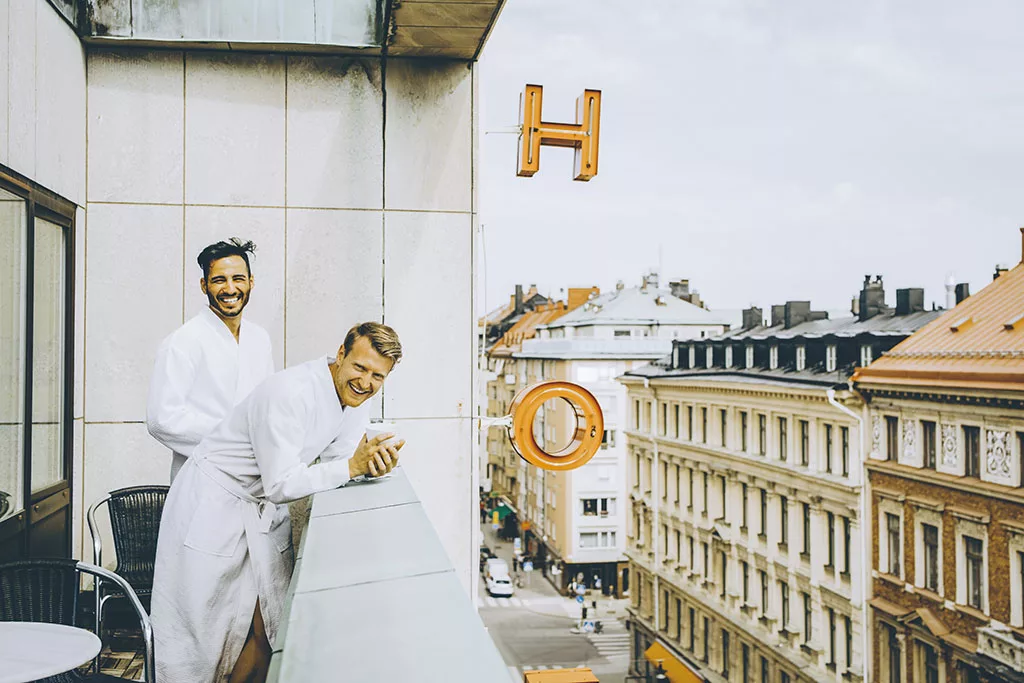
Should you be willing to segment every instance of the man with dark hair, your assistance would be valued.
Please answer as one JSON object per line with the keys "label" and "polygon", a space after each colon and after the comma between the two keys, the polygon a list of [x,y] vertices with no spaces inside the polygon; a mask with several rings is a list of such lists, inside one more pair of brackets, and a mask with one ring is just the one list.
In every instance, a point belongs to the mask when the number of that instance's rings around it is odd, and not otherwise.
{"label": "man with dark hair", "polygon": [[367,401],[378,392],[403,352],[393,328],[372,322],[352,327],[335,356],[315,360],[278,372],[260,385],[197,445],[168,494],[160,526],[152,599],[152,617],[160,683],[214,683],[264,680],[280,622],[293,563],[288,503],[366,477],[383,476],[395,466],[404,442],[387,433],[366,439],[370,416]]}
{"label": "man with dark hair", "polygon": [[254,243],[234,238],[209,245],[200,252],[197,261],[202,271],[200,287],[208,300],[208,306],[165,339],[158,350],[147,403],[147,427],[152,436],[172,451],[171,482],[199,442],[243,399],[274,370],[270,337],[263,328],[248,320],[242,325],[242,312],[248,302],[254,282],[251,272],[249,257],[255,250]]}

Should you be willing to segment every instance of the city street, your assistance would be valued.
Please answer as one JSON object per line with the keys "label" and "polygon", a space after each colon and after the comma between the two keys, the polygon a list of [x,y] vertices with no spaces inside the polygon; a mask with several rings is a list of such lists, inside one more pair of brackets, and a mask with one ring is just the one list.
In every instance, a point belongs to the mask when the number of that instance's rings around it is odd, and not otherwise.
{"label": "city street", "polygon": [[[506,663],[512,680],[521,683],[523,670],[589,666],[603,683],[622,683],[627,669],[629,654],[629,638],[622,620],[625,600],[598,599],[598,618],[605,628],[601,634],[572,633],[572,629],[578,624],[581,609],[574,600],[558,594],[552,585],[538,572],[524,574],[523,588],[516,588],[515,595],[509,598],[488,596],[482,575],[479,579],[478,610],[483,621]],[[512,566],[512,543],[498,541],[490,527],[486,525],[483,532],[487,546]],[[594,598],[587,596],[588,604]]]}

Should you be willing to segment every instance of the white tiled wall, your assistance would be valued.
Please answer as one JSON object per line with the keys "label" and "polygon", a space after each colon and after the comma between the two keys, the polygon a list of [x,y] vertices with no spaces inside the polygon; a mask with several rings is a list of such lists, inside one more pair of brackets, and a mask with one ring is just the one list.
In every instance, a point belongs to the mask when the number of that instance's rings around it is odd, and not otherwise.
{"label": "white tiled wall", "polygon": [[80,205],[85,205],[85,122],[86,80],[84,51],[74,31],[45,0],[8,0],[0,4],[0,110],[6,114],[0,118],[0,162]]}
{"label": "white tiled wall", "polygon": [[[111,487],[167,480],[166,454],[144,432],[144,399],[156,346],[163,337],[203,305],[195,256],[207,243],[232,236],[253,239],[259,247],[252,264],[256,281],[247,315],[270,331],[279,368],[336,350],[349,326],[364,320],[384,320],[399,331],[407,355],[386,385],[385,410],[389,416],[472,415],[473,317],[473,77],[466,63],[391,61],[384,72],[376,61],[350,58],[102,50],[89,55],[89,192],[85,303],[85,504]],[[468,590],[472,583],[473,524],[476,495],[471,466],[473,429],[468,421],[410,422],[404,463]]]}

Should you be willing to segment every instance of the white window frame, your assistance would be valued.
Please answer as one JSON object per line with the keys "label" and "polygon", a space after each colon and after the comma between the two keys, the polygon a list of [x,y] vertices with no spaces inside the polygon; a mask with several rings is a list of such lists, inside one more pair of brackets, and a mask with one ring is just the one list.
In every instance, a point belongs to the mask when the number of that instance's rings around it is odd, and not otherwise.
{"label": "white window frame", "polygon": [[900,565],[900,579],[905,580],[906,563],[903,551],[905,547],[905,523],[903,506],[898,502],[884,499],[879,501],[878,508],[878,553],[879,563],[877,569],[880,573],[893,576],[890,572],[889,539],[887,521],[887,514],[895,514],[899,519],[900,532],[899,541],[899,546],[901,550]]}
{"label": "white window frame", "polygon": [[806,365],[806,345],[798,345],[796,348],[796,370],[801,371],[805,369]]}
{"label": "white window frame", "polygon": [[1011,610],[1010,625],[1017,627],[1024,627],[1024,585],[1022,585],[1022,565],[1020,553],[1024,553],[1024,528],[1003,526],[1007,532],[1008,540],[1010,575],[1010,598]]}
{"label": "white window frame", "polygon": [[771,345],[769,351],[769,369],[773,370],[778,368],[778,345]]}
{"label": "white window frame", "polygon": [[733,364],[733,345],[726,345],[724,353],[724,368],[732,368]]}
{"label": "white window frame", "polygon": [[915,576],[914,583],[917,587],[927,590],[931,590],[926,587],[926,573],[924,535],[923,525],[927,524],[937,528],[938,550],[937,560],[938,564],[937,579],[938,587],[936,592],[940,597],[944,597],[944,568],[943,535],[942,512],[917,506],[915,506],[914,516],[915,520]]}
{"label": "white window frame", "polygon": [[956,576],[956,603],[973,608],[969,605],[967,591],[967,563],[965,535],[982,541],[982,573],[981,612],[988,616],[990,611],[990,603],[989,550],[989,544],[987,524],[961,516],[954,512],[955,520]]}
{"label": "white window frame", "polygon": [[837,344],[828,344],[826,347],[826,372],[834,372],[837,367]]}
{"label": "white window frame", "polygon": [[745,367],[749,369],[754,367],[754,348],[753,344],[747,344],[745,347]]}
{"label": "white window frame", "polygon": [[860,362],[861,367],[867,367],[873,360],[873,350],[871,344],[862,344],[860,347]]}

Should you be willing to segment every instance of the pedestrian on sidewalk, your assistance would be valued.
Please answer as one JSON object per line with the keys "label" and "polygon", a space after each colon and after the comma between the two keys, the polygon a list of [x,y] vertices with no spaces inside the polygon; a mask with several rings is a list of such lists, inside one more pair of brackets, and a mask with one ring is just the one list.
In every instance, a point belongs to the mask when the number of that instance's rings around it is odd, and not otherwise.
{"label": "pedestrian on sidewalk", "polygon": [[514,556],[513,559],[513,573],[518,572],[519,566],[519,561],[518,557]]}

